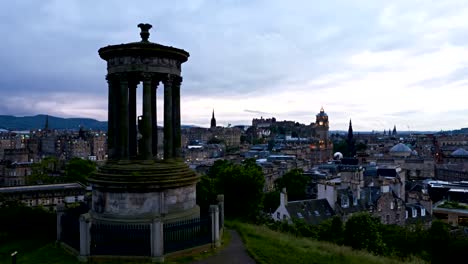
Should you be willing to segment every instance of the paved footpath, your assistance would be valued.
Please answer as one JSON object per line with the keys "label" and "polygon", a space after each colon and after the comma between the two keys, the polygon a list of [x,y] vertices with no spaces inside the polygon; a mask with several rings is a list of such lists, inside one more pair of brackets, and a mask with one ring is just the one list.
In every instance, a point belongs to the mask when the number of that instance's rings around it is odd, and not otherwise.
{"label": "paved footpath", "polygon": [[225,264],[255,264],[255,261],[249,256],[245,247],[241,239],[239,234],[234,230],[225,230],[231,233],[231,239],[228,245],[224,248],[214,255],[205,259],[198,261],[192,263],[194,264],[220,264],[218,263]]}

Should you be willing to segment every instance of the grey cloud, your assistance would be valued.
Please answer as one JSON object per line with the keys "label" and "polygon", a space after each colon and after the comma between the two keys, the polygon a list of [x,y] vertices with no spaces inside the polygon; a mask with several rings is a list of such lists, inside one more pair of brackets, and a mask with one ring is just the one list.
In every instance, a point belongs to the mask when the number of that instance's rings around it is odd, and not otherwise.
{"label": "grey cloud", "polygon": [[[319,93],[365,74],[346,63],[349,56],[364,51],[382,51],[398,49],[423,53],[434,47],[424,39],[426,21],[454,14],[461,8],[461,3],[445,1],[423,5],[418,2],[402,1],[383,2],[371,1],[300,1],[290,4],[283,1],[196,1],[190,0],[173,2],[141,0],[137,5],[125,1],[5,1],[0,4],[0,14],[3,18],[0,27],[0,34],[4,36],[0,48],[0,90],[2,94],[28,98],[24,104],[1,106],[0,111],[16,114],[40,110],[31,98],[31,93],[41,93],[41,97],[60,92],[68,92],[78,95],[106,98],[105,65],[96,52],[102,46],[139,40],[137,23],[148,22],[154,25],[150,39],[152,41],[185,49],[191,53],[189,61],[183,65],[184,83],[184,95],[191,96],[249,97],[277,92],[292,84]],[[346,78],[319,85],[307,86],[307,82],[332,74],[349,73]],[[463,80],[465,69],[461,69],[445,80],[428,80],[422,85],[435,87],[442,82]],[[466,43],[463,30],[451,30],[447,35],[447,42],[462,45]],[[384,26],[380,22],[387,6],[394,6],[394,12],[390,18],[391,26]],[[313,118],[317,110],[287,113],[292,118]],[[348,113],[335,113],[345,116],[358,112],[362,107],[347,106]],[[424,15],[420,23],[416,18],[415,10]],[[331,111],[335,106],[326,106],[326,110]]]}
{"label": "grey cloud", "polygon": [[271,115],[273,114],[261,111],[254,110],[244,109],[244,112],[257,114],[262,115]]}

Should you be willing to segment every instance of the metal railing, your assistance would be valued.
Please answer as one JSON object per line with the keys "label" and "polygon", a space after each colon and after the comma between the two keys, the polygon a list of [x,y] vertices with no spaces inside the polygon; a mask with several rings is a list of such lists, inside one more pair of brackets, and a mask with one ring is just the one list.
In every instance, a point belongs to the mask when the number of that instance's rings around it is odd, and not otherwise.
{"label": "metal railing", "polygon": [[91,255],[110,255],[133,256],[151,256],[151,241],[150,224],[127,224],[105,223],[93,223],[91,226],[91,243],[90,247]]}
{"label": "metal railing", "polygon": [[212,242],[212,226],[211,219],[208,217],[204,217],[202,218],[197,218],[170,223],[164,224],[164,228],[163,232],[164,236],[164,253],[168,253],[177,251],[197,246],[202,245],[208,244]]}
{"label": "metal railing", "polygon": [[78,251],[80,250],[80,233],[79,214],[68,213],[67,215],[67,213],[61,216],[61,222],[62,226],[61,228],[62,232],[61,237],[62,242],[66,243],[69,246],[73,248]]}

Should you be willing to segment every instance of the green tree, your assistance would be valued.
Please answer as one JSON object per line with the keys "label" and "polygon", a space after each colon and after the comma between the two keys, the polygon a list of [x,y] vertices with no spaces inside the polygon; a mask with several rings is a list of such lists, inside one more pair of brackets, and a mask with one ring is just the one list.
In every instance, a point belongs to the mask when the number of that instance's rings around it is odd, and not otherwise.
{"label": "green tree", "polygon": [[365,143],[361,142],[359,142],[356,146],[356,151],[365,151],[367,149],[367,145]]}
{"label": "green tree", "polygon": [[212,137],[207,143],[208,144],[219,144],[224,143],[224,141],[216,137]]}
{"label": "green tree", "polygon": [[96,171],[96,164],[92,161],[79,158],[73,158],[67,163],[65,171],[65,181],[70,182],[80,182],[86,184],[87,180],[87,179],[92,173]]}
{"label": "green tree", "polygon": [[286,188],[289,201],[290,200],[300,200],[306,198],[306,185],[310,182],[310,178],[304,174],[302,169],[294,169],[284,174],[284,175],[276,180],[275,179],[275,184],[276,190],[280,191],[284,188]]}
{"label": "green tree", "polygon": [[333,149],[334,153],[339,152],[343,154],[343,156],[347,157],[349,156],[348,145],[346,141],[347,140],[342,140],[333,143]]}
{"label": "green tree", "polygon": [[427,242],[429,246],[429,252],[431,252],[432,260],[433,263],[444,263],[446,254],[450,240],[449,230],[448,225],[440,221],[437,220],[432,222],[431,226],[428,230],[427,235]]}
{"label": "green tree", "polygon": [[262,206],[263,196],[264,178],[262,170],[253,159],[247,159],[241,164],[237,164],[224,160],[220,160],[216,161],[207,173],[197,185],[197,191],[201,191],[197,195],[197,201],[202,202],[201,206],[206,208],[207,203],[214,203],[217,194],[224,194],[225,198],[225,213],[227,217],[253,218],[257,216]]}
{"label": "green tree", "polygon": [[318,234],[318,239],[331,242],[338,244],[343,244],[343,234],[344,230],[343,223],[340,217],[339,216],[335,216],[332,218],[327,220],[320,224]]}
{"label": "green tree", "polygon": [[277,209],[280,204],[280,192],[276,190],[273,191],[269,192],[268,192],[264,194],[263,207],[264,212],[268,213],[272,213]]}
{"label": "green tree", "polygon": [[344,236],[344,244],[348,245],[355,249],[364,249],[376,254],[383,254],[385,245],[382,240],[381,234],[379,230],[381,224],[379,219],[372,216],[369,213],[366,212],[362,213],[357,213],[352,215],[347,221],[345,225]]}
{"label": "green tree", "polygon": [[59,169],[59,163],[57,159],[53,157],[47,157],[39,162],[33,164],[31,173],[26,179],[26,183],[30,185],[41,184],[46,184],[57,183],[58,178],[50,175],[57,173]]}

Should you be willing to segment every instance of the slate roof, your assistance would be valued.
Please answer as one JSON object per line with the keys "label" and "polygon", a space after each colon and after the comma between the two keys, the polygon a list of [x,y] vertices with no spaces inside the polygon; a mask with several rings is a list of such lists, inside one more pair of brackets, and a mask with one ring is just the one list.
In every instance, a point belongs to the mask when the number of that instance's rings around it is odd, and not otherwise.
{"label": "slate roof", "polygon": [[398,176],[396,170],[393,168],[380,168],[378,169],[377,170],[377,174],[378,176],[389,177],[396,177]]}
{"label": "slate roof", "polygon": [[292,218],[299,219],[303,219],[306,223],[315,225],[320,223],[330,218],[335,215],[333,210],[326,199],[309,199],[311,200],[292,201],[287,203],[286,208]]}

